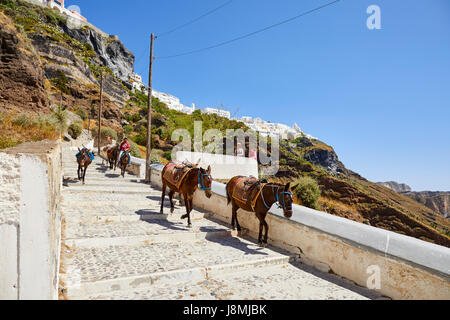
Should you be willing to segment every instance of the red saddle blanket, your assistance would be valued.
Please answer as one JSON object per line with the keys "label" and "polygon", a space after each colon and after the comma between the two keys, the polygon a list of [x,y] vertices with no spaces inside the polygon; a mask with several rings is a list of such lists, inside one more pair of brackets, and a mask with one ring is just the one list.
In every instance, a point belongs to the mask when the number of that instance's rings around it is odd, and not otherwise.
{"label": "red saddle blanket", "polygon": [[170,163],[166,165],[166,169],[163,177],[166,181],[175,186],[178,188],[180,187],[184,179],[188,173],[188,172],[194,168],[193,166],[182,163],[170,162]]}
{"label": "red saddle blanket", "polygon": [[254,207],[257,200],[261,192],[261,191],[265,184],[260,182],[257,178],[253,177],[241,177],[238,181],[234,188],[232,196],[234,199],[242,203],[250,203],[251,206]]}

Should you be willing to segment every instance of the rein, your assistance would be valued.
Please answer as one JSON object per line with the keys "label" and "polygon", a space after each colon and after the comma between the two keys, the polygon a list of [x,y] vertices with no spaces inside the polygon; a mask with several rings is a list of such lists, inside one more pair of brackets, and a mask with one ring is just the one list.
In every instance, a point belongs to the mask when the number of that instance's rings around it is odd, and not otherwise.
{"label": "rein", "polygon": [[[282,196],[282,201],[280,204],[279,195],[279,190],[280,186],[277,186],[277,189],[275,193],[274,189],[275,185],[272,185],[271,188],[273,197],[276,199],[276,203],[278,207],[284,210],[287,210],[284,196]],[[265,207],[269,210],[271,206],[267,205],[267,204],[264,198],[264,186],[261,190],[261,198]],[[289,192],[284,191],[280,194],[285,195],[289,195],[293,200],[293,194]]]}
{"label": "rein", "polygon": [[204,184],[203,179],[205,176],[208,177],[209,180],[212,181],[212,179],[211,175],[207,174],[203,174],[199,168],[198,171],[198,183],[199,189],[203,191],[209,190],[213,189],[211,187],[207,188]]}

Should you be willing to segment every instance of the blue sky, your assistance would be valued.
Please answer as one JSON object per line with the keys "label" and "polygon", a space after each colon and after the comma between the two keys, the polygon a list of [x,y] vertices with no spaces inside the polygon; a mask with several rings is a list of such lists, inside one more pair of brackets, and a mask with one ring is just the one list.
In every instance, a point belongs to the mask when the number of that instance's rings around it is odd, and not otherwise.
{"label": "blue sky", "polygon": [[[167,92],[177,96],[187,105],[194,103],[200,107],[224,105],[237,116],[247,115],[292,125],[295,121],[306,132],[333,146],[345,165],[373,182],[393,180],[409,184],[415,190],[450,190],[450,0],[342,0],[336,4],[292,22],[244,40],[213,50],[174,59],[156,60],[154,67],[153,86],[156,90]],[[163,33],[226,2],[226,0],[154,0],[112,1],[67,0],[66,5],[78,5],[89,21],[108,33],[118,35],[120,39],[136,56],[136,72],[148,78],[149,33]],[[155,56],[166,56],[204,47],[230,39],[291,17],[329,2],[328,0],[234,0],[232,3],[204,19],[181,30],[155,40]],[[367,7],[374,4],[381,8],[382,30],[370,30],[366,27]]]}

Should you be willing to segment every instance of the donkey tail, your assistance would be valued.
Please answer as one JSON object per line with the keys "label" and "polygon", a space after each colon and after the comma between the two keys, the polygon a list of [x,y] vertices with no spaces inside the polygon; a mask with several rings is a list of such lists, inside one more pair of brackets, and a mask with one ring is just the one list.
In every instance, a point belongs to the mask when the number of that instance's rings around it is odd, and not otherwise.
{"label": "donkey tail", "polygon": [[227,203],[227,205],[229,205],[232,199],[231,198],[229,185],[230,187],[234,180],[234,178],[233,178],[227,183],[226,187]]}

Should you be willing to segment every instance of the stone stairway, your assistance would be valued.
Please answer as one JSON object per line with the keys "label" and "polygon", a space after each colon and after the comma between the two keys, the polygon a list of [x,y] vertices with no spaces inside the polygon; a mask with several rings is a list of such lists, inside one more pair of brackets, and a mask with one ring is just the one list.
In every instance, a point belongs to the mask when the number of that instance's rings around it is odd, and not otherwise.
{"label": "stone stairway", "polygon": [[[102,164],[102,160],[98,156],[88,169],[84,186],[76,180],[75,152],[64,147],[63,158],[64,184],[61,208],[63,219],[60,276],[60,299],[357,299],[378,298],[374,293],[335,276],[318,272],[300,263],[295,256],[272,247],[261,248],[252,240],[233,236],[230,227],[214,220],[214,214],[194,210],[192,214],[193,228],[189,229],[185,220],[180,220],[185,211],[184,207],[176,206],[174,214],[160,215],[159,210],[161,192],[128,174],[123,178]],[[165,212],[170,213],[167,198]]]}

